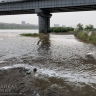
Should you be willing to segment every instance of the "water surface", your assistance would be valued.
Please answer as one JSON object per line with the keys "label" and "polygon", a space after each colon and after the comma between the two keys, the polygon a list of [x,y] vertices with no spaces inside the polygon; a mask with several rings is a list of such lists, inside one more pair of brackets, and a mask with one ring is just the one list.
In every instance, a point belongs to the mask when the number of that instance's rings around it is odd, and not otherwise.
{"label": "water surface", "polygon": [[[96,92],[96,46],[92,44],[89,44],[78,41],[73,35],[59,35],[51,34],[42,38],[27,37],[23,37],[18,34],[25,33],[38,33],[38,30],[0,30],[0,69],[6,69],[10,68],[23,66],[24,67],[28,67],[32,69],[37,66],[38,72],[34,75],[38,78],[42,78],[42,80],[45,80],[45,77],[50,78],[55,78],[55,83],[51,83],[52,87],[55,84],[57,84],[57,87],[62,86],[60,87],[63,91],[64,87],[65,86],[69,86],[66,92],[69,90],[73,90],[74,88],[75,92],[80,92],[84,95],[79,95],[82,96],[96,96],[94,95]],[[90,92],[85,91],[87,90],[90,90]],[[57,82],[59,79],[59,83]],[[61,82],[63,79],[63,83]],[[85,92],[84,94],[81,92]],[[45,86],[48,87],[48,85]],[[40,41],[39,43],[37,42]],[[77,87],[78,85],[78,89]],[[73,95],[73,91],[72,92]]]}

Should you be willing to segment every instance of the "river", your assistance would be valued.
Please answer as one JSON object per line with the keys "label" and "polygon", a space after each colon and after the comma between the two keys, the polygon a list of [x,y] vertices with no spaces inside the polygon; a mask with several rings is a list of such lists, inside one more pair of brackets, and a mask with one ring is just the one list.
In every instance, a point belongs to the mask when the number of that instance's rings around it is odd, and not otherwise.
{"label": "river", "polygon": [[[74,96],[76,95],[70,95],[68,94],[73,94],[75,91],[75,94],[80,94],[76,96],[94,96],[96,95],[96,46],[92,44],[83,43],[75,38],[74,35],[62,35],[50,34],[47,38],[43,38],[39,43],[38,45],[38,40],[39,42],[40,38],[28,37],[23,37],[18,34],[25,33],[38,33],[38,30],[0,30],[0,69],[6,69],[21,66],[26,66],[30,68],[36,67],[38,70],[36,74],[34,75],[38,78],[41,78],[46,81],[46,77],[49,78],[54,79],[54,83],[51,83],[51,85],[56,87],[57,85],[57,89],[56,90],[64,93],[64,92],[68,95],[57,95],[60,96]],[[46,86],[47,87],[48,86],[49,82]]]}

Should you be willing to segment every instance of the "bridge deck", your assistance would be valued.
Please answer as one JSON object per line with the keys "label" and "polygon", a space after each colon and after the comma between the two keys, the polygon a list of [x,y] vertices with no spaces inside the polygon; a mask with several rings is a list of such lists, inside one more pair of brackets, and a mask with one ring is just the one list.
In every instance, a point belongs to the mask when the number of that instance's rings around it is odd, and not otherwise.
{"label": "bridge deck", "polygon": [[4,2],[0,3],[0,15],[6,15],[10,14],[8,15],[15,14],[33,14],[37,12],[34,10],[38,9],[41,9],[45,11],[50,13],[59,12],[64,12],[79,11],[83,11],[96,10],[96,0],[30,0],[32,1],[28,0],[18,0],[20,1],[10,2]]}

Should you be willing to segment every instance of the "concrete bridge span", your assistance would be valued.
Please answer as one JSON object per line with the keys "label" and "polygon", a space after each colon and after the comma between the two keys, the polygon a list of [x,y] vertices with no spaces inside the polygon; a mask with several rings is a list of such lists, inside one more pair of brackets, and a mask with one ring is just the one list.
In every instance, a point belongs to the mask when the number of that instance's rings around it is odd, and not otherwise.
{"label": "concrete bridge span", "polygon": [[50,27],[50,19],[52,15],[51,13],[62,12],[66,12],[81,11],[85,11],[96,10],[96,0],[3,0],[1,1],[0,2],[0,15],[7,15],[22,14],[37,14],[39,18],[39,32],[48,32]]}

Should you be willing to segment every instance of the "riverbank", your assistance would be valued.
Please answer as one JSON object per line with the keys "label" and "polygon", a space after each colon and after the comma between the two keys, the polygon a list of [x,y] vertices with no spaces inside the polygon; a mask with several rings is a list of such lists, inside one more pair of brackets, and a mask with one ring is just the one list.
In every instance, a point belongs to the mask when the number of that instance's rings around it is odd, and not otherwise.
{"label": "riverbank", "polygon": [[[83,83],[78,82],[80,83],[75,82],[77,83],[75,83],[69,82],[65,80],[60,78],[52,77],[45,76],[45,78],[40,75],[37,77],[36,78],[36,73],[34,73],[31,69],[31,73],[30,74],[26,74],[25,68],[23,67],[16,67],[18,68],[13,68],[4,70],[0,70],[0,75],[3,77],[0,77],[0,96],[66,96],[64,95],[68,96],[72,96],[72,93],[75,96],[82,96],[80,95],[85,96],[85,95],[90,96],[91,93],[92,95],[93,96],[94,96],[95,93],[96,95],[96,92],[94,88],[95,87],[91,88],[92,87],[88,85]],[[81,88],[82,84],[83,86],[81,90]],[[74,85],[77,84],[79,85]],[[37,71],[38,73],[38,70]],[[74,86],[71,86],[72,85]],[[89,91],[86,91],[87,90]]]}
{"label": "riverbank", "polygon": [[57,32],[52,32],[49,34],[61,35],[74,35],[76,33],[73,31],[69,31],[71,32],[62,32],[56,33]]}
{"label": "riverbank", "polygon": [[[62,35],[73,35],[79,40],[87,43],[91,43],[96,45],[96,33],[93,34],[89,36],[88,34],[83,32],[78,32],[73,31],[69,32],[63,32],[55,33],[57,32],[52,32],[49,34]],[[21,36],[32,37],[41,37],[41,38],[45,36],[46,36],[46,34],[40,33],[24,33],[20,34]]]}
{"label": "riverbank", "polygon": [[[39,33],[24,33],[20,34],[20,36],[33,37],[41,37],[46,35],[47,34]],[[57,32],[52,32],[49,34],[62,35],[74,35],[76,33],[73,31],[69,31],[71,32],[62,32],[56,33]]]}
{"label": "riverbank", "polygon": [[96,33],[93,34],[89,36],[87,33],[83,32],[79,32],[75,34],[75,37],[80,40],[87,43],[91,43],[96,45]]}
{"label": "riverbank", "polygon": [[[0,76],[3,76],[1,77],[0,78],[0,94],[1,92],[0,96],[23,96],[27,95],[25,96],[49,96],[49,94],[51,94],[50,96],[59,96],[57,95],[61,93],[60,92],[56,92],[53,87],[52,89],[50,86],[47,88],[46,84],[52,85],[51,84],[50,82],[54,82],[54,81],[52,80],[57,79],[53,77],[49,79],[50,81],[49,83],[49,81],[45,80],[42,78],[36,78],[35,75],[34,71],[32,71],[32,69],[30,74],[27,74],[25,68],[23,67],[19,67],[17,68],[13,68],[5,70],[0,70]],[[47,77],[46,79],[48,79]],[[56,87],[57,89],[57,86]]]}
{"label": "riverbank", "polygon": [[20,34],[20,36],[33,37],[41,37],[45,35],[46,34],[40,33],[24,33]]}

